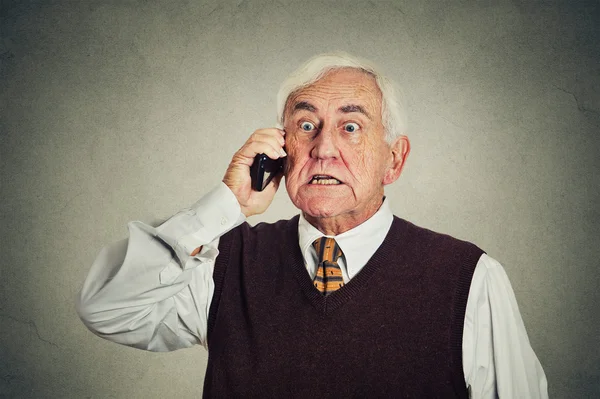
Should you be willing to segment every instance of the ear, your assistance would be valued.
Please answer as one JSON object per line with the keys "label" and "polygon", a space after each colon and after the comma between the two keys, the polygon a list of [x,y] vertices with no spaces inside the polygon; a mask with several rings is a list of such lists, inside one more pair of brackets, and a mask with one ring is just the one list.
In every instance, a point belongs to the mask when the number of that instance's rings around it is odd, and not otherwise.
{"label": "ear", "polygon": [[383,180],[383,184],[386,185],[393,183],[398,179],[400,175],[406,160],[410,152],[410,143],[407,136],[402,135],[396,138],[390,146],[391,155],[391,159],[387,169]]}

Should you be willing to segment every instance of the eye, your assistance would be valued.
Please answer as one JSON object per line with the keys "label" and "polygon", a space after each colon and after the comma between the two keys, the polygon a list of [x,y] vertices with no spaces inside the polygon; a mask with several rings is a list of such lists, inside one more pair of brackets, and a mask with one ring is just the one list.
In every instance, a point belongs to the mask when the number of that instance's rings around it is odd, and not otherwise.
{"label": "eye", "polygon": [[346,123],[344,126],[344,130],[347,132],[351,133],[355,132],[359,129],[359,125],[355,123],[351,122],[352,123]]}
{"label": "eye", "polygon": [[313,123],[306,121],[304,122],[302,122],[300,126],[302,130],[307,132],[311,131],[315,129],[315,125]]}

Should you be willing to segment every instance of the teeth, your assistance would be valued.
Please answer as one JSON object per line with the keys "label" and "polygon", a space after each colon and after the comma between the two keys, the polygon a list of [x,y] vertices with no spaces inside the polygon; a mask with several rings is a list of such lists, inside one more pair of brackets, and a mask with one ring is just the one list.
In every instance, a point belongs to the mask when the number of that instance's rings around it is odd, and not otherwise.
{"label": "teeth", "polygon": [[311,180],[310,184],[329,185],[337,185],[342,183],[338,180],[334,178],[324,178],[320,176],[316,176]]}

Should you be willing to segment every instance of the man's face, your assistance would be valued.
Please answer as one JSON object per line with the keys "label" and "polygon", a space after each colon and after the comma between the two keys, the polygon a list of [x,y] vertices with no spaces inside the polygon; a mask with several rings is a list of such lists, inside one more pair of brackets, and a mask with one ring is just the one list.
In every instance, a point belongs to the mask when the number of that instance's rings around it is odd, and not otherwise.
{"label": "man's face", "polygon": [[390,147],[386,141],[381,116],[381,93],[372,76],[354,69],[340,69],[329,73],[318,81],[294,94],[288,99],[285,112],[286,150],[288,154],[288,169],[286,175],[286,187],[293,204],[313,219],[326,218],[363,221],[374,213],[381,204],[384,191],[383,186],[392,182],[388,172],[393,157]]}

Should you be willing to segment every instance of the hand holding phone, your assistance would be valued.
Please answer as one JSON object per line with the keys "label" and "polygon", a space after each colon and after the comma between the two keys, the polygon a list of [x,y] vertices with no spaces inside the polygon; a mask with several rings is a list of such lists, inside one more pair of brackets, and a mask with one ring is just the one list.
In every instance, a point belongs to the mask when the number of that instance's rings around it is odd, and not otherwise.
{"label": "hand holding phone", "polygon": [[282,129],[274,128],[257,129],[247,140],[241,148],[234,154],[225,174],[223,181],[235,196],[240,206],[242,212],[246,217],[263,213],[269,206],[276,192],[283,173],[284,160],[287,155],[284,149],[285,145],[285,133]]}

